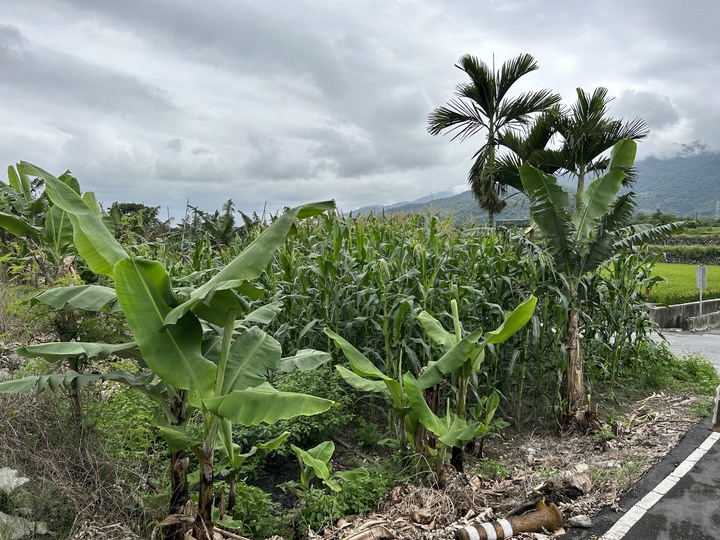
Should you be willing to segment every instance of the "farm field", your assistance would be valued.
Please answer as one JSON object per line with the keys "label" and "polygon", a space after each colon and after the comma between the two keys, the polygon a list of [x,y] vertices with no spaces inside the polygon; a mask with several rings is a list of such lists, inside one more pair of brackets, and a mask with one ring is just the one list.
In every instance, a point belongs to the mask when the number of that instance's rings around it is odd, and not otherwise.
{"label": "farm field", "polygon": [[[664,304],[674,304],[699,301],[699,290],[696,286],[696,265],[692,264],[666,263],[658,263],[653,268],[652,275],[665,278],[668,282],[659,282],[652,289],[649,301]],[[720,266],[707,265],[707,278],[708,288],[703,291],[703,299],[709,299],[720,298]]]}

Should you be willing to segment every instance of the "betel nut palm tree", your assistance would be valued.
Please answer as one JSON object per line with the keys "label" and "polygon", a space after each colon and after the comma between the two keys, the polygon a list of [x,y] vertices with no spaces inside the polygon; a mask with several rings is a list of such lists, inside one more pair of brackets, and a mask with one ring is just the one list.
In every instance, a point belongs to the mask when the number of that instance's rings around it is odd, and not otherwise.
{"label": "betel nut palm tree", "polygon": [[[565,170],[577,179],[575,207],[578,212],[585,203],[584,198],[586,179],[590,173],[598,176],[607,168],[608,160],[605,155],[615,144],[624,139],[640,140],[648,135],[647,125],[642,119],[636,118],[624,121],[607,116],[610,99],[606,88],[596,88],[591,94],[578,87],[577,92],[577,100],[571,107],[556,118],[555,125],[556,132],[562,139],[560,149],[543,152],[539,157],[539,163],[543,164],[542,168],[547,171]],[[634,180],[636,175],[635,170],[631,168],[626,171],[625,185]]]}
{"label": "betel nut palm tree", "polygon": [[561,281],[566,299],[567,403],[566,411],[570,417],[582,408],[585,398],[583,373],[584,353],[581,342],[580,309],[580,292],[584,277],[606,263],[623,250],[650,241],[656,240],[673,231],[677,224],[656,227],[630,224],[635,209],[634,194],[630,192],[618,196],[628,169],[632,167],[636,151],[636,143],[628,137],[615,144],[602,176],[592,182],[583,194],[585,203],[580,210],[571,211],[569,194],[558,184],[556,178],[527,163],[520,166],[519,171],[523,186],[531,201],[531,216],[555,263],[557,269],[565,278]]}
{"label": "betel nut palm tree", "polygon": [[453,133],[453,139],[463,140],[477,133],[485,132],[485,141],[473,156],[474,162],[468,174],[468,182],[477,201],[489,213],[489,225],[493,226],[494,214],[504,209],[505,203],[500,196],[504,186],[498,182],[493,172],[498,146],[498,139],[503,133],[527,124],[533,114],[547,109],[560,101],[560,96],[547,90],[529,91],[514,97],[508,95],[511,88],[521,77],[537,69],[539,65],[530,54],[522,54],[502,64],[499,71],[470,54],[461,57],[456,67],[468,75],[470,82],[461,83],[456,87],[455,96],[448,104],[432,111],[428,118],[428,130],[430,134],[437,135],[443,132]]}

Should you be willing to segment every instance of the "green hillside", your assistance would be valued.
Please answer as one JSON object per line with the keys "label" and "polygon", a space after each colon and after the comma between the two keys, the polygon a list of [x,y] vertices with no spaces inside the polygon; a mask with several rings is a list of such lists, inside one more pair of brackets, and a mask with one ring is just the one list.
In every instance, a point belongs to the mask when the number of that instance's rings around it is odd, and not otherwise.
{"label": "green hillside", "polygon": [[[667,159],[650,158],[637,162],[638,180],[631,189],[636,192],[637,210],[648,213],[654,213],[658,208],[663,212],[672,213],[682,217],[715,217],[720,198],[720,154],[715,153],[688,157],[679,157]],[[422,213],[432,209],[436,213],[442,216],[453,216],[457,222],[485,223],[488,214],[480,209],[469,191],[454,196],[435,200],[428,203],[396,204],[385,208],[385,212],[394,213]],[[526,197],[515,193],[508,200],[508,205],[504,211],[496,217],[497,222],[528,219],[528,206]],[[381,205],[372,208],[376,213],[382,211]],[[568,181],[561,181],[567,188],[572,184]],[[361,210],[352,213],[365,213]]]}

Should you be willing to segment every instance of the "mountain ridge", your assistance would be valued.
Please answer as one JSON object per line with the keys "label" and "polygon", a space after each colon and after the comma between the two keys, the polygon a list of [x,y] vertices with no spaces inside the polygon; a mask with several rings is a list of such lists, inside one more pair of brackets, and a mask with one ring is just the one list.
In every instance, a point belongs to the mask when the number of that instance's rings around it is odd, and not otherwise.
{"label": "mountain ridge", "polygon": [[[720,203],[720,153],[703,153],[698,155],[677,157],[665,159],[650,157],[637,162],[638,179],[628,190],[635,192],[636,211],[650,213],[657,211],[674,214],[681,217],[716,217]],[[447,192],[436,193],[408,202],[402,202],[389,205],[369,205],[353,211],[353,215],[384,212],[395,213],[425,213],[432,210],[441,216],[451,216],[461,221],[485,222],[488,213],[480,209],[469,190],[457,195]],[[496,221],[529,219],[529,206],[526,197],[516,191],[508,199],[508,204],[504,211],[496,215]],[[561,178],[561,184],[567,188],[568,182]]]}

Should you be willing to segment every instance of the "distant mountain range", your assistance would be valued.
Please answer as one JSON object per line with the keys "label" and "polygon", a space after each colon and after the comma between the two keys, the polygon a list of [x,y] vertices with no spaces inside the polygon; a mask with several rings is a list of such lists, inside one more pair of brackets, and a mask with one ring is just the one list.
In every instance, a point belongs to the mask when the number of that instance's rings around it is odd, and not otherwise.
{"label": "distant mountain range", "polygon": [[[637,211],[652,213],[658,210],[684,217],[716,217],[720,202],[720,153],[708,153],[694,156],[665,159],[650,158],[637,162],[638,179],[631,189],[636,195]],[[377,205],[367,206],[353,211],[352,215],[374,213],[423,213],[431,211],[441,216],[453,216],[456,221],[482,223],[487,220],[487,213],[480,209],[469,190],[456,195],[449,192],[440,192],[409,202],[402,202],[387,206]],[[496,217],[496,221],[528,219],[529,214],[528,200],[522,194],[514,193],[509,197],[506,209]],[[567,188],[568,182],[560,181]]]}

